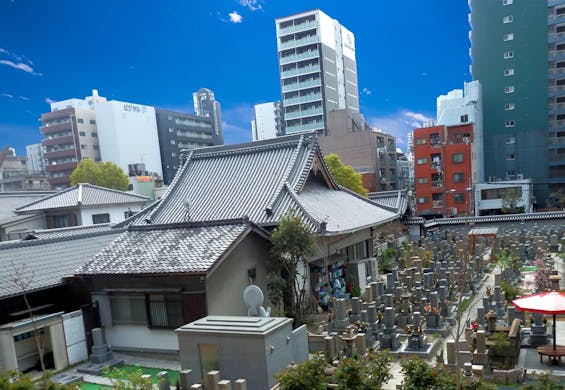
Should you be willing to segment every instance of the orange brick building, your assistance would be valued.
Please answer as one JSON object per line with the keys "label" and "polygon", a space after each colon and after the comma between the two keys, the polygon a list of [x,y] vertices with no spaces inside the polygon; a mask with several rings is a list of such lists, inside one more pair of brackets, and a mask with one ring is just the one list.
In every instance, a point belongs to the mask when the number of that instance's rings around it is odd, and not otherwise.
{"label": "orange brick building", "polygon": [[473,151],[473,124],[464,124],[453,126],[436,126],[414,129],[414,164],[416,203],[416,215],[430,218],[437,217],[450,217],[469,213],[472,206],[472,191],[473,165],[472,161]]}

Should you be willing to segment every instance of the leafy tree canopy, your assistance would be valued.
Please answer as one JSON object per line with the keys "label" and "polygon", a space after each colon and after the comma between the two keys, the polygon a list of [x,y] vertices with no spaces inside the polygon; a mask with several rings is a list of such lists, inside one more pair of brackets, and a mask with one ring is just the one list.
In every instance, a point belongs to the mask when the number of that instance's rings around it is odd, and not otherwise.
{"label": "leafy tree canopy", "polygon": [[112,162],[100,162],[96,163],[89,159],[82,159],[78,165],[72,173],[70,177],[72,186],[76,185],[80,183],[86,183],[112,189],[124,191],[128,189],[129,183],[128,177],[122,169]]}
{"label": "leafy tree canopy", "polygon": [[331,174],[338,184],[367,198],[368,194],[367,189],[363,186],[361,174],[355,172],[351,166],[343,164],[337,154],[329,154],[324,158]]}

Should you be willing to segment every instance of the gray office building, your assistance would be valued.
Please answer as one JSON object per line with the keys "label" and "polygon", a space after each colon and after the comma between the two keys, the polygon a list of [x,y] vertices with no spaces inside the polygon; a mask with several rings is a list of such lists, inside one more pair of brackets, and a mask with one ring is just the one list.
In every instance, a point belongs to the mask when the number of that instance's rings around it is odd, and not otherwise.
{"label": "gray office building", "polygon": [[220,103],[215,100],[214,92],[206,88],[202,88],[193,93],[194,111],[197,116],[211,118],[215,134],[220,139],[219,144],[223,144],[222,119]]}
{"label": "gray office building", "polygon": [[156,116],[164,184],[170,184],[181,164],[181,153],[183,150],[200,148],[209,146],[222,145],[223,141],[222,129],[215,126],[215,118],[222,118],[219,109],[214,116],[202,116],[160,109],[156,109]]}
{"label": "gray office building", "polygon": [[316,9],[276,19],[276,32],[285,134],[316,130],[325,133],[328,113],[333,110],[346,108],[359,112],[359,100],[354,35],[337,21],[328,16],[319,9]]}

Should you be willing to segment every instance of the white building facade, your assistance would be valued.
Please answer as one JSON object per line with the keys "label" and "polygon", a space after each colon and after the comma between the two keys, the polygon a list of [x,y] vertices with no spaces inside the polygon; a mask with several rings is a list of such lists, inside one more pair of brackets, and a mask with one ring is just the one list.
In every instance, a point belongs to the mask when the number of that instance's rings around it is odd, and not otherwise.
{"label": "white building facade", "polygon": [[450,91],[447,95],[442,95],[437,98],[437,125],[454,126],[461,124],[473,123],[474,141],[472,147],[473,179],[473,183],[481,183],[485,181],[484,174],[483,139],[483,121],[482,98],[482,91],[480,81],[473,81],[464,84],[464,90],[458,89]]}
{"label": "white building facade", "polygon": [[359,112],[359,101],[354,34],[319,9],[308,11],[276,19],[276,31],[285,133],[287,134],[313,130],[324,131],[329,111],[348,108]]}
{"label": "white building facade", "polygon": [[251,123],[252,129],[252,140],[255,141],[274,138],[281,134],[282,127],[281,106],[280,102],[270,102],[259,104],[254,106],[254,119]]}
{"label": "white building facade", "polygon": [[144,163],[147,171],[162,177],[162,169],[155,111],[154,107],[118,101],[109,101],[96,105],[96,116],[101,156],[102,161],[111,161],[128,173],[128,164]]}

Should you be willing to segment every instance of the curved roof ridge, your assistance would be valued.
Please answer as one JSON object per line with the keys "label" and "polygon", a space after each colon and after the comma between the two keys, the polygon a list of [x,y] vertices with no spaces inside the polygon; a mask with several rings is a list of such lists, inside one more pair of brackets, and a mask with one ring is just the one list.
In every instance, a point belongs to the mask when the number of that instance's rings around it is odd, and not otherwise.
{"label": "curved roof ridge", "polygon": [[320,231],[322,226],[323,222],[318,221],[312,214],[310,210],[301,202],[299,198],[292,189],[289,183],[287,181],[284,186],[293,200],[298,206],[307,218],[312,225],[314,226],[317,231]]}
{"label": "curved roof ridge", "polygon": [[209,150],[215,148],[204,148],[193,150],[193,159],[209,158],[213,157],[234,155],[248,153],[256,153],[272,149],[280,149],[282,146],[300,144],[302,141],[302,136],[298,139],[294,139],[286,140],[281,142],[255,145],[254,142],[247,144],[238,144],[241,145],[247,145],[249,146],[235,147],[231,146],[228,150],[223,148],[229,145],[223,145],[221,150],[218,146],[215,150]]}
{"label": "curved roof ridge", "polygon": [[173,180],[170,184],[167,190],[163,196],[159,201],[160,203],[146,216],[145,221],[150,221],[154,214],[160,209],[162,205],[166,204],[169,196],[176,188],[176,184],[184,174],[188,168],[188,167],[191,162],[193,154],[193,150],[190,150],[183,165],[180,170],[175,176]]}
{"label": "curved roof ridge", "polygon": [[295,150],[293,153],[289,163],[285,172],[282,177],[280,182],[275,192],[272,197],[269,201],[265,210],[269,215],[277,203],[278,198],[279,199],[283,189],[287,183],[291,172],[296,164],[297,157],[300,151],[303,144],[303,136],[301,136],[298,142]]}
{"label": "curved roof ridge", "polygon": [[293,186],[294,191],[299,191],[305,183],[312,168],[313,163],[315,154],[319,151],[317,139],[316,135],[311,135],[306,138],[305,145],[311,146],[306,160],[299,175],[297,177]]}

